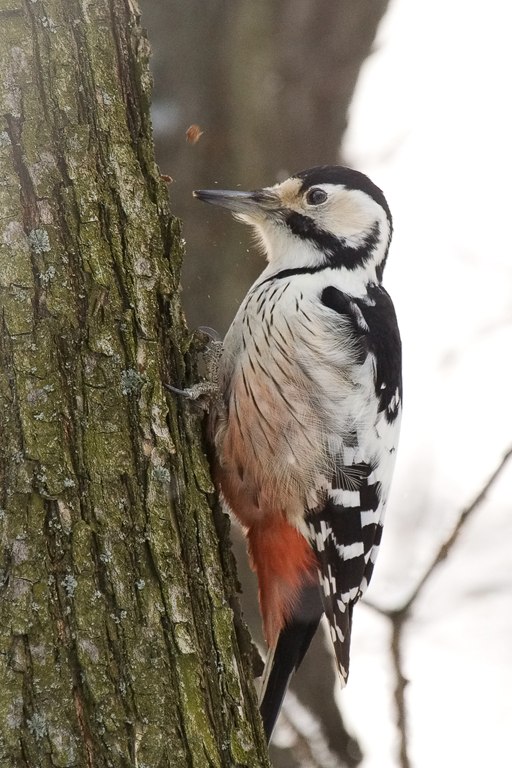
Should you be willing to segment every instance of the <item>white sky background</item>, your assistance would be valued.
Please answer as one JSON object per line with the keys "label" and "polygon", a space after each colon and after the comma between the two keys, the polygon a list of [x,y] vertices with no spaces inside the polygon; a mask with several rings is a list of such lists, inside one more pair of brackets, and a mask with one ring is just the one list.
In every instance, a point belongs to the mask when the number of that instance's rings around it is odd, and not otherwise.
{"label": "white sky background", "polygon": [[[413,2],[394,0],[379,32],[376,53],[366,62],[352,109],[349,135],[343,149],[350,164],[365,171],[384,189],[394,215],[395,235],[384,281],[398,310],[404,346],[405,410],[395,481],[380,555],[368,598],[385,606],[397,605],[411,591],[437,544],[450,530],[460,510],[469,503],[512,443],[512,60],[510,36],[512,9],[500,0],[427,0]],[[405,655],[411,735],[410,754],[414,768],[471,768],[508,763],[512,722],[512,464],[468,525],[446,565],[441,566],[419,602],[407,632]],[[387,622],[361,606],[356,610],[350,684],[342,695],[343,707],[368,755],[363,768],[394,768],[398,765],[388,662]]]}

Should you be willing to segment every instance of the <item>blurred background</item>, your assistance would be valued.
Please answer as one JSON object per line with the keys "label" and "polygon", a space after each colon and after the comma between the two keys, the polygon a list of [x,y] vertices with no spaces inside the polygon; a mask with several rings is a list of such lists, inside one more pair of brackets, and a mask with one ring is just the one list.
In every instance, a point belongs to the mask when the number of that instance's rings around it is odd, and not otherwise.
{"label": "blurred background", "polygon": [[[183,220],[187,251],[183,275],[183,299],[190,327],[208,324],[224,334],[250,284],[265,265],[246,230],[223,211],[200,205],[190,196],[194,188],[251,188],[268,185],[310,165],[343,162],[367,173],[386,193],[395,221],[395,235],[384,281],[395,302],[402,332],[405,364],[405,406],[401,444],[382,548],[366,604],[356,608],[350,684],[342,694],[336,688],[330,652],[320,633],[296,680],[273,741],[272,758],[275,768],[331,768],[360,765],[364,768],[417,768],[495,765],[507,760],[512,707],[512,463],[507,463],[468,517],[455,544],[415,598],[404,621],[391,620],[409,598],[463,512],[475,500],[512,445],[512,256],[510,242],[512,156],[510,11],[501,1],[433,0],[413,3],[397,0],[139,0],[153,51],[154,96],[153,119],[160,169],[174,180],[169,187],[173,212]],[[245,614],[257,639],[261,638],[252,577],[240,555]],[[194,145],[186,141],[186,129],[196,123],[204,133]]]}

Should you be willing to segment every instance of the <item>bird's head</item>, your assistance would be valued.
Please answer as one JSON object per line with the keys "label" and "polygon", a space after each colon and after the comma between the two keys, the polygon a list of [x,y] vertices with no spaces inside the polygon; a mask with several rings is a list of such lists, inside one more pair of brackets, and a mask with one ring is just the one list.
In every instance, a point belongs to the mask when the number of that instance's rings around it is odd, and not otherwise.
{"label": "bird's head", "polygon": [[274,186],[251,191],[198,190],[193,193],[195,197],[208,203],[227,208],[238,219],[253,226],[265,250],[269,263],[280,270],[300,267],[321,268],[325,266],[350,270],[365,270],[369,279],[380,281],[392,235],[392,218],[387,202],[381,190],[364,174],[344,166],[319,166],[295,174],[286,180]]}

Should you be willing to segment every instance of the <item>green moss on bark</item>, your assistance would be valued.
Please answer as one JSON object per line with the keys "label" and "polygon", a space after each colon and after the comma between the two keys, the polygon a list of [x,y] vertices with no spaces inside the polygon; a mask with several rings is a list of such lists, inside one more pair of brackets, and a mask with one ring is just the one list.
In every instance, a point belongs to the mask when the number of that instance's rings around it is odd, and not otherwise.
{"label": "green moss on bark", "polygon": [[266,754],[246,665],[236,645],[232,606],[233,576],[219,542],[208,502],[213,489],[202,450],[199,419],[166,391],[162,382],[182,382],[192,363],[179,301],[179,269],[184,253],[179,224],[169,216],[167,197],[154,161],[148,109],[149,98],[148,51],[133,2],[69,0],[0,0],[0,223],[0,482],[0,522],[2,553],[0,568],[0,761],[3,766],[194,766],[264,766]]}

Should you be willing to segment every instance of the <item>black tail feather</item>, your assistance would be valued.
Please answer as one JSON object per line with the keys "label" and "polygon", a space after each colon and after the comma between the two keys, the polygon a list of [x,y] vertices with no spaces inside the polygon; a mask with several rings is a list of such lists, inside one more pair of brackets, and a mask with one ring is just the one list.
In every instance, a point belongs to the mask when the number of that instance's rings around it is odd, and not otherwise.
{"label": "black tail feather", "polygon": [[307,651],[319,624],[323,611],[319,586],[310,586],[304,587],[298,600],[296,609],[281,632],[274,648],[269,650],[266,665],[260,707],[265,733],[269,742],[285,695],[292,675],[300,665]]}

